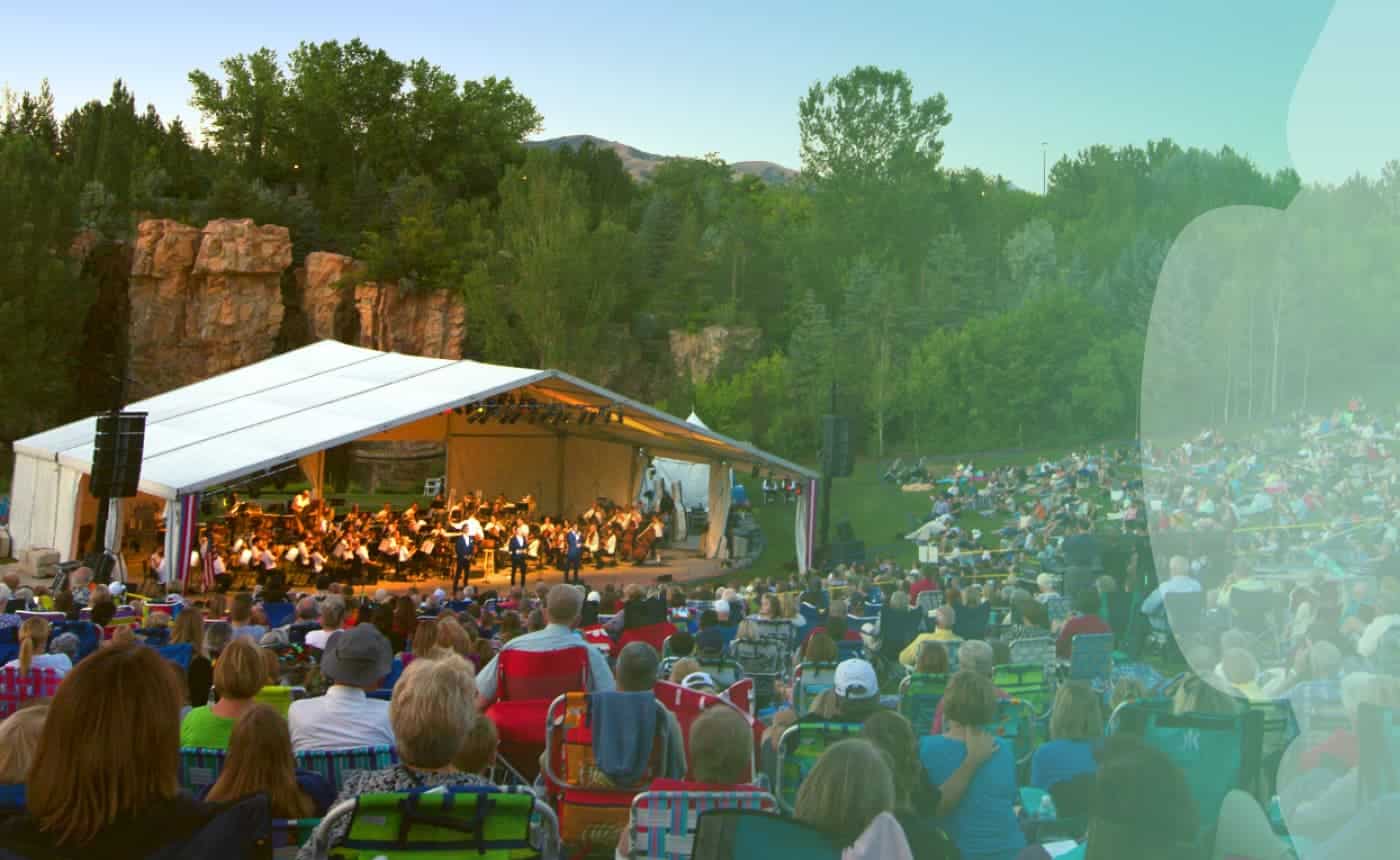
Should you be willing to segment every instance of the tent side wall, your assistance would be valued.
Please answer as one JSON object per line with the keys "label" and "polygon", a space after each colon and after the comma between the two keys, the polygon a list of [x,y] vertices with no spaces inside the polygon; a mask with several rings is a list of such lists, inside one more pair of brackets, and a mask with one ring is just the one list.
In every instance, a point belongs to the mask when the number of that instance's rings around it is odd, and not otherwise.
{"label": "tent side wall", "polygon": [[58,550],[61,560],[71,559],[79,507],[79,492],[83,475],[77,470],[22,451],[16,451],[11,493],[12,497],[10,530],[13,544],[12,553],[16,556],[30,548],[52,548]]}

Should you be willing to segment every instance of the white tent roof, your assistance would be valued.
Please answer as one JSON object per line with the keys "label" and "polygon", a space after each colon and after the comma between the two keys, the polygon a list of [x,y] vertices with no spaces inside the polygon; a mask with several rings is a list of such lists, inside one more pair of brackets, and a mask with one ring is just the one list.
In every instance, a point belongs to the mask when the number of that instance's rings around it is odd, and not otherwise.
{"label": "white tent roof", "polygon": [[[569,426],[573,434],[633,442],[654,454],[753,465],[796,476],[816,477],[810,470],[556,370],[537,370],[380,352],[331,341],[324,341],[129,405],[127,410],[148,412],[142,471],[141,491],[166,498],[210,488],[315,452],[439,414],[446,410],[521,388],[538,400],[581,405],[622,407],[624,423]],[[49,459],[86,473],[91,469],[96,418],[88,418],[17,441],[15,453]]]}

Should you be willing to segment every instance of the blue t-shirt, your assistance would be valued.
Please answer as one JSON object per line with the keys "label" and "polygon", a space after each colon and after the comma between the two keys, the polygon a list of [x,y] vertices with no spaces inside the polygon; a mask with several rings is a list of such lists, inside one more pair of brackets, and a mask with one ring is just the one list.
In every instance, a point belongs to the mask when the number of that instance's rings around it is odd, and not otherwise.
{"label": "blue t-shirt", "polygon": [[1086,773],[1095,773],[1097,766],[1094,757],[1094,743],[1083,740],[1054,740],[1040,746],[1033,755],[1031,765],[1030,785],[1046,791],[1053,785]]}
{"label": "blue t-shirt", "polygon": [[[988,860],[1014,857],[1026,844],[1013,807],[1019,797],[1016,781],[1016,764],[1012,747],[1008,742],[998,741],[996,752],[975,773],[960,803],[953,813],[937,822],[951,836],[966,860]],[[966,757],[966,745],[962,742],[939,734],[922,738],[918,754],[932,785],[940,785],[950,778]]]}

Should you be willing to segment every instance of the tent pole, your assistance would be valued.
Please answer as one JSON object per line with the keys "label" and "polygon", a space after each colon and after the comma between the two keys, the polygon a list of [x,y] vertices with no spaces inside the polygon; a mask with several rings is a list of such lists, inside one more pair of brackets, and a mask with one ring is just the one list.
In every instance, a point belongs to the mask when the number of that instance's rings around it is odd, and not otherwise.
{"label": "tent pole", "polygon": [[565,499],[566,483],[565,453],[567,432],[559,429],[556,439],[556,462],[557,468],[555,510],[561,514],[568,510]]}

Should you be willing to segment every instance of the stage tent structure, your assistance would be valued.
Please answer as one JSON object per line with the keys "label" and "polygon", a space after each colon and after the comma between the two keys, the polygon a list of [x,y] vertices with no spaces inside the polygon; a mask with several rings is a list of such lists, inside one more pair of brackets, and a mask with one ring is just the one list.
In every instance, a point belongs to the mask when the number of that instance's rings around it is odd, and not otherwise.
{"label": "stage tent structure", "polygon": [[[445,446],[449,489],[517,499],[532,495],[540,513],[576,515],[600,497],[623,503],[636,499],[650,459],[660,457],[718,466],[712,474],[729,475],[731,468],[756,468],[814,483],[816,474],[804,467],[647,406],[566,373],[381,352],[326,340],[129,405],[126,409],[148,413],[138,502],[163,504],[168,578],[184,580],[195,540],[200,495],[299,463],[319,494],[326,449],[354,441],[437,441]],[[80,529],[95,519],[95,506],[85,490],[93,459],[94,416],[16,441],[10,528],[17,552],[32,547],[53,547],[65,560],[78,554]],[[810,558],[811,546],[797,546],[799,562]],[[722,534],[706,535],[705,547],[718,546]],[[713,479],[707,495],[717,498]]]}

